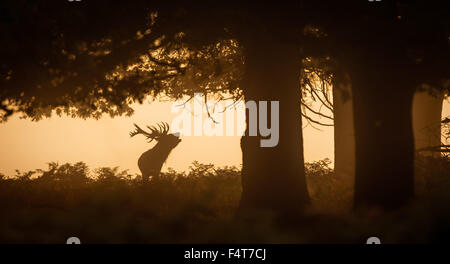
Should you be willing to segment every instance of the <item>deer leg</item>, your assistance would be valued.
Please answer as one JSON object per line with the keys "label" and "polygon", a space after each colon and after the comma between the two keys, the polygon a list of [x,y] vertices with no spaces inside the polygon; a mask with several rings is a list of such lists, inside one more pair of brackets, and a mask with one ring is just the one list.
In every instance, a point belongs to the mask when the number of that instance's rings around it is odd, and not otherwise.
{"label": "deer leg", "polygon": [[156,180],[160,179],[160,176],[161,172],[159,171],[154,171],[152,174],[152,180]]}
{"label": "deer leg", "polygon": [[158,174],[157,176],[156,174],[152,176],[151,180],[154,181],[159,179]]}
{"label": "deer leg", "polygon": [[143,174],[142,177],[143,183],[147,183],[149,180],[149,176],[151,175],[147,174]]}

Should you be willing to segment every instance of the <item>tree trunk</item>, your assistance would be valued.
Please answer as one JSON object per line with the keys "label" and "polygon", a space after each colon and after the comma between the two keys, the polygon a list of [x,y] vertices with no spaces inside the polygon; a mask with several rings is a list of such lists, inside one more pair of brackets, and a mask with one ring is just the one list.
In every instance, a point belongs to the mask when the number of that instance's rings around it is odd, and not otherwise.
{"label": "tree trunk", "polygon": [[333,100],[334,122],[334,172],[337,178],[347,186],[353,187],[355,166],[355,141],[354,137],[353,104],[351,85],[350,83],[339,82],[333,85]]}
{"label": "tree trunk", "polygon": [[[306,186],[304,167],[302,133],[300,103],[301,95],[299,83],[300,69],[300,61],[297,55],[297,51],[294,45],[284,44],[268,39],[246,46],[246,60],[244,82],[244,94],[246,102],[253,100],[257,103],[267,100],[270,107],[270,101],[279,101],[279,143],[273,147],[260,147],[261,136],[249,136],[249,112],[247,111],[246,118],[247,130],[241,141],[241,147],[243,156],[242,183],[243,192],[238,213],[253,216],[254,212],[272,213],[283,218],[299,215],[304,207],[309,201],[309,197]],[[270,117],[271,113],[269,107],[268,116],[268,123],[271,127]]]}
{"label": "tree trunk", "polygon": [[354,69],[351,76],[353,91],[355,138],[355,153],[356,157],[355,172],[355,208],[370,206],[380,207],[389,210],[398,209],[407,203],[413,195],[414,191],[413,163],[414,155],[414,145],[412,125],[412,111],[413,85],[408,80],[407,75],[402,73],[393,66],[389,68],[377,65],[373,67],[360,65]]}
{"label": "tree trunk", "polygon": [[[424,148],[441,146],[441,126],[442,104],[444,93],[436,90],[431,94],[427,91],[422,91],[414,93],[413,106],[413,122],[415,146],[416,150],[420,150]],[[420,154],[428,156],[439,157],[441,153],[437,151],[421,151]]]}

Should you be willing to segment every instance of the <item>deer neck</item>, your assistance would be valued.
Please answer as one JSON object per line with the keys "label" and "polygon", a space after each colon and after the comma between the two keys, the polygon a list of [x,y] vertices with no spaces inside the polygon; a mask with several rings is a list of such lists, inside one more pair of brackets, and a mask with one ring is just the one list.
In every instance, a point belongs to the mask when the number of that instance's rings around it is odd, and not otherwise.
{"label": "deer neck", "polygon": [[173,148],[171,147],[166,146],[162,144],[160,143],[162,142],[158,142],[153,148],[149,150],[157,153],[158,153],[165,161]]}

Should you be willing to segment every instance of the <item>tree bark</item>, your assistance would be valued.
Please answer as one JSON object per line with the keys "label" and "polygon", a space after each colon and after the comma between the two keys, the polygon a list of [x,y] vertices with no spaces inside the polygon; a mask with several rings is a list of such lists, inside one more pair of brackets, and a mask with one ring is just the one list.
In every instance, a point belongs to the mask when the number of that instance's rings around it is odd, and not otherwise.
{"label": "tree bark", "polygon": [[333,88],[334,133],[334,172],[337,178],[347,186],[353,188],[355,168],[355,146],[353,112],[353,101],[350,81],[346,82],[338,82],[334,83]]}
{"label": "tree bark", "polygon": [[384,65],[373,65],[353,68],[351,76],[353,90],[355,137],[355,153],[356,157],[355,170],[355,191],[354,204],[355,208],[371,207],[373,206],[388,210],[394,210],[403,206],[412,198],[414,191],[413,162],[414,156],[414,145],[412,125],[412,112],[413,84],[408,81],[407,74],[402,73],[393,65],[391,69]]}
{"label": "tree bark", "polygon": [[[265,39],[246,46],[246,60],[244,82],[244,94],[246,102],[252,100],[256,102],[265,101],[279,101],[279,143],[273,147],[260,147],[261,136],[249,136],[249,114],[247,110],[246,119],[247,128],[246,135],[241,138],[241,147],[243,156],[242,183],[243,190],[238,213],[242,215],[251,215],[256,211],[274,214],[285,219],[291,217],[299,215],[304,207],[310,201],[305,180],[300,102],[301,92],[299,83],[300,69],[300,60],[297,54],[297,48],[293,45],[280,43],[274,40]],[[271,114],[269,109],[268,114],[269,119]],[[267,124],[271,125],[270,118]]]}
{"label": "tree bark", "polygon": [[[441,146],[441,128],[442,104],[444,97],[444,92],[436,90],[432,93],[425,91],[419,91],[414,94],[413,103],[413,123],[415,146],[416,151],[431,147]],[[440,157],[441,152],[435,151],[421,151],[420,154],[425,156]]]}

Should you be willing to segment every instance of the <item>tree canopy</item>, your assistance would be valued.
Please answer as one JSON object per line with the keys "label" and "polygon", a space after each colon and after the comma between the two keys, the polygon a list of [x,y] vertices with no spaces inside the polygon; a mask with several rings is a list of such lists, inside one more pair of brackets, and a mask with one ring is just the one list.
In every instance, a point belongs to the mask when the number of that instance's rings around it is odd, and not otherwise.
{"label": "tree canopy", "polygon": [[260,41],[259,35],[266,34],[284,41],[297,43],[303,58],[315,63],[304,63],[305,68],[313,69],[324,82],[339,77],[343,69],[359,65],[363,61],[370,61],[384,69],[391,67],[408,69],[406,75],[415,84],[427,82],[442,86],[441,80],[448,77],[449,51],[448,47],[449,21],[444,8],[437,4],[430,5],[425,1],[416,1],[411,4],[401,1],[378,4],[351,0],[344,3],[333,1],[294,1],[277,5],[233,2],[211,4],[201,1],[176,1],[170,4],[136,1],[131,3],[103,1],[73,3],[66,1],[3,1],[0,5],[1,14],[0,27],[2,31],[0,57],[0,118],[4,121],[13,113],[18,112],[35,120],[51,115],[52,111],[80,117],[100,117],[104,112],[112,116],[132,113],[131,102],[142,102],[147,95],[154,97],[163,94],[177,99],[195,92],[230,94],[234,98],[241,98],[240,83],[247,44]]}
{"label": "tree canopy", "polygon": [[[64,113],[72,116],[87,117],[99,117],[103,112],[111,115],[132,114],[132,109],[128,106],[133,102],[142,102],[147,95],[156,96],[162,93],[173,98],[178,98],[198,92],[223,92],[239,98],[236,80],[239,75],[237,71],[242,63],[242,59],[237,42],[229,38],[215,39],[214,43],[203,40],[201,45],[184,40],[190,26],[180,21],[172,21],[166,16],[167,6],[150,4],[146,1],[136,1],[131,4],[108,1],[85,2],[79,3],[38,1],[31,3],[19,1],[6,1],[1,4],[2,15],[1,28],[4,33],[1,38],[3,48],[0,52],[1,59],[0,78],[1,85],[0,98],[2,112],[0,117],[4,121],[13,113],[18,112],[37,120],[45,116],[50,116],[53,110],[58,114]],[[171,18],[186,17],[176,13],[184,11],[175,5],[170,8]]]}

